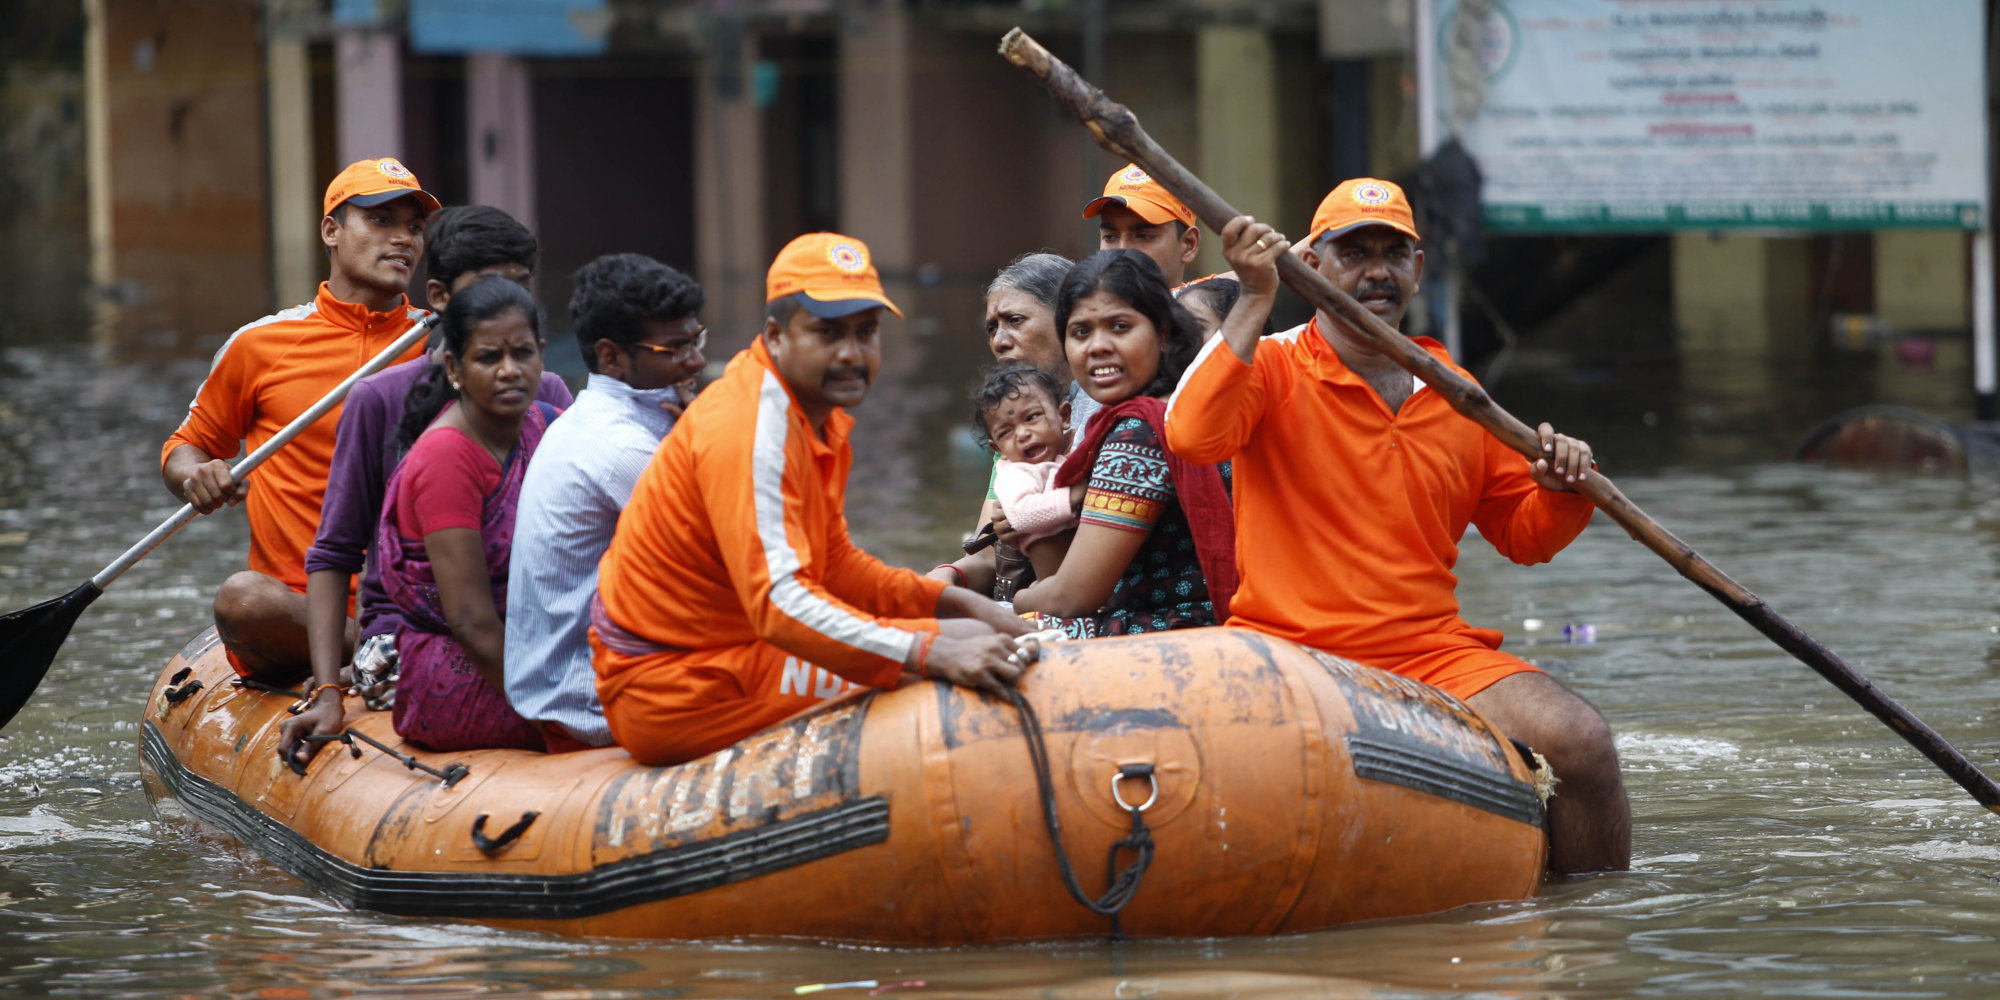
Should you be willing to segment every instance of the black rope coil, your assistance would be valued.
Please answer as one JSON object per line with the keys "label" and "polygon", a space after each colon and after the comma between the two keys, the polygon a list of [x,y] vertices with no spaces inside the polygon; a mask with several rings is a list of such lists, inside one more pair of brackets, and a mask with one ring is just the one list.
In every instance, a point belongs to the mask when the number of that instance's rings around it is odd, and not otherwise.
{"label": "black rope coil", "polygon": [[[1131,823],[1129,835],[1111,845],[1106,858],[1107,890],[1094,900],[1082,889],[1064,848],[1044,734],[1035,710],[1018,690],[1009,687],[1007,695],[1020,717],[1024,735],[1033,765],[1046,826],[1056,853],[1060,873],[1066,889],[1078,903],[1093,912],[1111,918],[1113,939],[1124,939],[1120,914],[1136,893],[1154,857],[1155,843],[1140,806],[1128,806]],[[1117,866],[1121,851],[1131,851],[1135,857],[1121,872]]]}

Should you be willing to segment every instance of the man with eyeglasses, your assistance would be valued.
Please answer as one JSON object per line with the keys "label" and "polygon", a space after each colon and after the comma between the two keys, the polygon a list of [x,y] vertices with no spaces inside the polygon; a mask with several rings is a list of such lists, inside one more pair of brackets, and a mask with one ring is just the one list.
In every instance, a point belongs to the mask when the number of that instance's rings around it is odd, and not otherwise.
{"label": "man with eyeglasses", "polygon": [[705,366],[706,333],[696,315],[705,303],[705,290],[685,274],[640,254],[611,254],[592,261],[577,272],[570,307],[579,345],[591,375],[574,405],[550,426],[524,477],[517,514],[506,612],[505,685],[511,706],[541,729],[551,752],[612,744],[597,693],[588,636],[591,600],[597,588],[597,568],[637,481],[693,393],[693,379]]}

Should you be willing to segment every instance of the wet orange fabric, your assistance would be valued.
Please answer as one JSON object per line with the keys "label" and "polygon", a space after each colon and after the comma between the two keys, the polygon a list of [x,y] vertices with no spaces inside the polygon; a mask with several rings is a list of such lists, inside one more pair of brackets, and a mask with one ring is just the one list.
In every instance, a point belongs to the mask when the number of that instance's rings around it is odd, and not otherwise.
{"label": "wet orange fabric", "polygon": [[[1583,531],[1594,508],[1581,495],[1543,490],[1531,480],[1526,459],[1453,410],[1443,396],[1421,386],[1394,414],[1366,382],[1342,364],[1314,322],[1261,340],[1248,367],[1217,337],[1210,340],[1168,402],[1167,445],[1193,463],[1232,460],[1240,582],[1228,624],[1253,628],[1411,676],[1463,697],[1530,665],[1498,650],[1502,634],[1464,622],[1455,596],[1458,543],[1469,523],[1505,556],[1522,565],[1546,561]],[[1417,341],[1449,366],[1449,354],[1435,340]]]}
{"label": "wet orange fabric", "polygon": [[[230,459],[243,450],[255,450],[428,313],[404,304],[384,313],[336,299],[323,282],[313,302],[265,317],[236,331],[219,351],[181,426],[163,443],[160,458],[163,469],[168,455],[183,444],[192,444],[216,459]],[[314,540],[333,452],[340,408],[336,407],[252,472],[245,505],[251,533],[249,569],[274,577],[301,594],[306,588],[305,553]],[[423,352],[419,343],[398,360],[410,360]]]}
{"label": "wet orange fabric", "polygon": [[836,409],[825,423],[823,440],[774,370],[761,340],[731,360],[723,376],[688,408],[636,484],[599,571],[599,610],[590,629],[599,693],[613,736],[642,762],[673,763],[704,755],[807,706],[856,686],[894,687],[918,633],[938,630],[933,614],[945,584],[886,565],[851,544],[844,512],[845,487],[852,463],[850,415]]}

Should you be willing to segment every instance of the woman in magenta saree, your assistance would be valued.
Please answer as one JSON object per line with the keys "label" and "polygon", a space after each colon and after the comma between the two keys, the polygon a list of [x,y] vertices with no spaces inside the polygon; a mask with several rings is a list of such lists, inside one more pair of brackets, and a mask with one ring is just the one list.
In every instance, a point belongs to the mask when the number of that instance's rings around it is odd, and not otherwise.
{"label": "woman in magenta saree", "polygon": [[[409,414],[397,437],[409,450],[388,482],[378,540],[383,586],[405,617],[397,636],[399,672],[393,714],[395,730],[408,741],[436,750],[495,748],[545,749],[541,732],[512,709],[504,695],[502,623],[516,510],[524,473],[549,419],[534,400],[542,372],[538,317],[528,293],[509,280],[487,279],[453,296],[443,323],[447,361],[435,382],[421,379],[412,389]],[[436,395],[431,401],[417,398],[428,389]]]}

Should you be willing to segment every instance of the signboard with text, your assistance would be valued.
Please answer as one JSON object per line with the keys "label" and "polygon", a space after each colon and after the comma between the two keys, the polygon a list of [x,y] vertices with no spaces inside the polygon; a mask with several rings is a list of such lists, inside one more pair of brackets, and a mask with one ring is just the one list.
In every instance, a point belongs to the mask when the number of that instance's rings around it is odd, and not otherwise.
{"label": "signboard with text", "polygon": [[[1483,170],[1487,226],[1502,231],[1644,231],[1731,228],[1854,230],[1893,228],[1981,228],[1986,212],[1987,173],[1983,4],[1970,0],[1488,0],[1489,15],[1477,31],[1459,32],[1457,0],[1435,0],[1436,35],[1429,50],[1440,118],[1467,114],[1459,136]],[[1476,83],[1454,99],[1453,75]]]}

